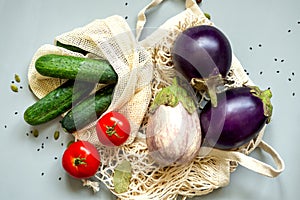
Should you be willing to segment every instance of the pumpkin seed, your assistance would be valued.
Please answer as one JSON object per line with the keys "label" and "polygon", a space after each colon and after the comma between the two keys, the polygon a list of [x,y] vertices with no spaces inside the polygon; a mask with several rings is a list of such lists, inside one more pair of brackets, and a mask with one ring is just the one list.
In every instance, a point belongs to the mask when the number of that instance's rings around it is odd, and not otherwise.
{"label": "pumpkin seed", "polygon": [[21,80],[19,75],[17,74],[15,74],[15,78],[14,76],[16,82],[18,82],[18,84]]}
{"label": "pumpkin seed", "polygon": [[34,137],[38,137],[39,135],[39,131],[36,129],[34,129],[33,132],[32,132]]}
{"label": "pumpkin seed", "polygon": [[11,84],[10,87],[13,92],[18,92],[18,88],[15,84]]}
{"label": "pumpkin seed", "polygon": [[60,132],[59,131],[55,131],[54,134],[54,139],[57,140],[59,138],[60,134]]}
{"label": "pumpkin seed", "polygon": [[204,13],[205,17],[209,19],[210,21],[211,17],[209,13],[208,13]]}

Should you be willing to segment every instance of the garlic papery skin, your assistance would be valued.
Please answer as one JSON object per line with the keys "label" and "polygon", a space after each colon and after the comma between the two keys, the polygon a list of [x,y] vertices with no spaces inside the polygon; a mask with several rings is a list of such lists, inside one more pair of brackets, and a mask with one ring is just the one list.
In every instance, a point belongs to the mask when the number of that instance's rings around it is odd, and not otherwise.
{"label": "garlic papery skin", "polygon": [[199,118],[197,110],[190,114],[180,102],[174,107],[164,105],[160,105],[150,117],[149,116],[146,132],[146,141],[150,155],[159,165],[163,166],[167,166],[173,164],[184,164],[190,162],[197,154],[199,150],[201,143],[201,131]]}

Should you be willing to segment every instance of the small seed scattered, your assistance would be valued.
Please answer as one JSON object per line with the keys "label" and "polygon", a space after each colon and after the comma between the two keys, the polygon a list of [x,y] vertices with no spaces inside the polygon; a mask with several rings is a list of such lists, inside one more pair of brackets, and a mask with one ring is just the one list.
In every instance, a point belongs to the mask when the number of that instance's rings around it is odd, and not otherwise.
{"label": "small seed scattered", "polygon": [[55,131],[54,134],[54,139],[57,140],[59,138],[60,134],[60,132],[59,131]]}
{"label": "small seed scattered", "polygon": [[10,87],[13,92],[18,92],[18,88],[15,84],[11,84]]}

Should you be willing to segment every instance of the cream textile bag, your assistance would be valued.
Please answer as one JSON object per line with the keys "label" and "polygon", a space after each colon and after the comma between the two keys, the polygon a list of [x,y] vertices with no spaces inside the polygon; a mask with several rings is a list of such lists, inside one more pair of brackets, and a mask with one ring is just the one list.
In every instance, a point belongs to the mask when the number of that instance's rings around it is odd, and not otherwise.
{"label": "cream textile bag", "polygon": [[[215,25],[206,18],[194,0],[186,0],[186,9],[182,12],[168,20],[153,33],[142,41],[138,41],[146,21],[145,11],[159,4],[164,0],[154,0],[138,14],[136,39],[133,35],[126,21],[121,16],[113,16],[100,20],[96,20],[87,25],[56,37],[56,40],[66,44],[73,45],[90,52],[87,57],[107,59],[112,65],[119,77],[115,90],[112,103],[108,110],[116,110],[126,114],[134,128],[128,141],[121,147],[110,148],[100,145],[95,134],[94,123],[84,129],[74,133],[75,139],[87,140],[97,145],[101,158],[101,166],[94,180],[84,180],[84,185],[91,186],[95,191],[99,191],[99,182],[104,183],[112,193],[121,199],[175,199],[180,196],[184,198],[202,195],[212,192],[214,189],[228,185],[230,178],[230,173],[234,171],[239,164],[265,176],[276,177],[284,170],[284,163],[276,151],[262,140],[264,129],[260,132],[259,136],[246,145],[234,151],[224,151],[215,149],[201,148],[198,156],[190,163],[180,166],[171,166],[163,168],[158,167],[148,154],[144,131],[147,121],[147,109],[156,93],[165,83],[167,78],[166,73],[173,67],[170,52],[173,43],[178,34],[189,27],[204,24]],[[40,98],[56,87],[61,84],[62,80],[41,76],[34,69],[35,60],[42,55],[51,53],[83,57],[85,56],[53,45],[44,45],[35,53],[30,66],[28,76],[30,86],[35,94]],[[112,178],[115,167],[124,160],[130,161],[132,169],[132,176],[128,191],[120,194],[115,192]],[[232,66],[227,78],[234,82],[232,86],[241,86],[244,82],[253,85],[237,58],[233,56]],[[277,168],[248,156],[257,146],[272,156]]]}
{"label": "cream textile bag", "polygon": [[[63,80],[41,76],[35,69],[34,65],[36,60],[41,56],[47,54],[71,55],[81,57],[87,57],[97,59],[103,59],[108,60],[118,75],[118,82],[115,88],[114,97],[107,112],[113,110],[123,113],[130,121],[132,131],[127,143],[131,143],[134,139],[148,106],[151,95],[151,87],[152,73],[153,69],[150,55],[145,49],[138,45],[129,27],[122,17],[118,16],[111,16],[104,20],[96,20],[82,28],[78,28],[55,38],[62,43],[78,47],[91,53],[85,56],[79,53],[73,52],[61,47],[47,44],[39,48],[35,54],[30,65],[28,78],[30,86],[33,92],[40,98],[61,84]],[[91,125],[75,134],[78,139],[86,139],[85,136],[94,144],[98,143],[94,128],[95,122]]]}

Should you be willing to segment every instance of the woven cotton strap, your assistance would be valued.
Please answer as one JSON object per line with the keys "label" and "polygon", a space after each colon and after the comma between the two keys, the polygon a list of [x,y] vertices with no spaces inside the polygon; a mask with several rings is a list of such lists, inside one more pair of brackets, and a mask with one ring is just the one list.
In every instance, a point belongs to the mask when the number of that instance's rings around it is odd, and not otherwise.
{"label": "woven cotton strap", "polygon": [[140,37],[140,36],[146,22],[146,17],[145,12],[149,9],[156,6],[156,5],[160,4],[163,0],[154,0],[151,2],[139,12],[137,20],[136,29],[136,37],[138,41]]}
{"label": "woven cotton strap", "polygon": [[[140,37],[145,24],[146,24],[146,14],[145,16],[146,11],[158,5],[165,0],[154,0],[151,2],[141,10],[138,14],[136,28],[136,37],[138,41]],[[199,12],[198,6],[194,0],[186,0],[186,8],[188,8],[192,10],[196,13]]]}
{"label": "woven cotton strap", "polygon": [[274,149],[264,141],[261,141],[258,146],[259,148],[270,155],[274,161],[276,166],[276,168],[275,168],[270,165],[237,151],[228,151],[216,149],[208,149],[207,147],[203,147],[201,150],[200,155],[201,153],[202,152],[209,152],[209,155],[212,156],[231,161],[235,161],[237,162],[241,165],[253,171],[266,176],[271,177],[275,177],[279,175],[284,169],[285,165],[282,159],[275,149]]}

